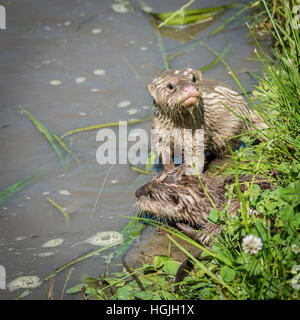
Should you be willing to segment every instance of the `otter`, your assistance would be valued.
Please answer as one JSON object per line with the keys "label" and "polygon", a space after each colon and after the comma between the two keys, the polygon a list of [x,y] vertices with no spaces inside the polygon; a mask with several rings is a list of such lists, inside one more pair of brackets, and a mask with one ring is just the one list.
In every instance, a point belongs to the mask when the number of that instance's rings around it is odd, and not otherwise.
{"label": "otter", "polygon": [[[212,236],[218,234],[222,231],[222,225],[210,223],[208,217],[210,212],[215,206],[217,210],[221,210],[226,202],[226,187],[235,184],[235,176],[221,177],[211,177],[207,172],[203,173],[198,176],[186,172],[191,170],[185,165],[180,165],[179,167],[163,171],[158,175],[154,177],[146,184],[138,189],[135,194],[137,200],[137,204],[142,213],[148,212],[163,221],[175,226],[185,234],[196,241],[205,245],[210,245]],[[253,181],[260,186],[261,190],[272,189],[272,184],[261,177],[256,176],[253,180],[253,176],[239,174],[239,187],[243,193],[247,189],[247,185]],[[190,258],[182,263],[177,272],[175,279],[175,283],[181,282],[194,265]],[[236,213],[240,207],[239,199],[236,197],[229,202],[229,217]],[[203,250],[199,250],[193,257],[199,259]],[[178,286],[176,286],[174,291],[178,290]],[[207,192],[210,198],[208,198]]]}
{"label": "otter", "polygon": [[[158,175],[154,177],[146,184],[138,189],[135,194],[137,200],[137,204],[141,212],[147,212],[167,223],[174,224],[185,233],[192,236],[196,240],[204,244],[208,243],[212,235],[221,232],[222,226],[208,222],[208,216],[210,212],[214,207],[218,210],[222,209],[226,200],[226,187],[235,184],[235,176],[231,175],[227,177],[212,177],[206,172],[199,175],[191,175],[187,166],[183,164],[175,168],[163,171]],[[247,189],[247,184],[252,182],[253,176],[239,174],[239,187],[243,193]],[[271,189],[271,184],[263,178],[258,176],[254,178],[254,183],[258,184],[262,190]],[[239,199],[236,197],[230,201],[229,212],[230,215],[235,214],[240,207]],[[190,232],[197,229],[196,233]]]}
{"label": "otter", "polygon": [[[204,153],[208,152],[213,156],[220,158],[224,158],[229,152],[227,144],[234,150],[238,147],[239,140],[236,136],[246,131],[254,129],[253,126],[259,130],[266,129],[268,126],[254,109],[250,108],[242,96],[231,87],[213,79],[203,78],[200,71],[187,68],[188,69],[170,70],[165,71],[148,85],[148,89],[153,99],[155,109],[152,130],[152,136],[154,148],[159,156],[166,170],[173,168],[174,166],[172,159],[174,155],[174,137],[166,138],[166,136],[176,129],[183,138],[183,129],[189,129],[192,131],[193,145],[189,146],[193,153],[193,155],[197,154],[196,159],[189,159],[188,164],[196,163],[201,173],[203,171],[204,159]],[[196,142],[197,138],[195,135],[198,129],[204,129],[204,141]],[[183,142],[185,147],[191,143],[185,140]],[[225,107],[229,107],[232,111],[229,110]],[[244,117],[246,121],[241,118]]]}

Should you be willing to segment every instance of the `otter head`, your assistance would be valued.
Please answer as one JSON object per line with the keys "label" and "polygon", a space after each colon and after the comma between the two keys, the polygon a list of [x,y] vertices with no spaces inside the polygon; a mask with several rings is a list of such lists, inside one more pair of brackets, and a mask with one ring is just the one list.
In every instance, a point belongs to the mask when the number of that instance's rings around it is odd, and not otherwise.
{"label": "otter head", "polygon": [[146,184],[138,189],[135,194],[138,206],[142,211],[148,212],[158,217],[162,217],[166,218],[171,211],[173,215],[176,208],[179,204],[179,198],[177,195],[176,188],[179,186],[176,184],[177,178],[177,174],[176,168],[168,171],[164,171],[158,175],[154,177]]}
{"label": "otter head", "polygon": [[187,68],[188,69],[172,70],[168,70],[164,72],[158,77],[153,80],[151,84],[148,85],[148,89],[157,108],[159,108],[165,113],[180,112],[184,112],[200,105],[202,100],[202,75],[200,71]]}
{"label": "otter head", "polygon": [[193,215],[190,215],[190,211],[194,209],[197,204],[196,198],[190,188],[191,187],[198,189],[199,183],[195,176],[189,176],[185,174],[186,168],[182,165],[171,170],[165,171],[154,177],[146,184],[140,188],[135,192],[138,207],[144,212],[147,212],[161,219],[174,222],[179,221],[187,221],[194,225]]}

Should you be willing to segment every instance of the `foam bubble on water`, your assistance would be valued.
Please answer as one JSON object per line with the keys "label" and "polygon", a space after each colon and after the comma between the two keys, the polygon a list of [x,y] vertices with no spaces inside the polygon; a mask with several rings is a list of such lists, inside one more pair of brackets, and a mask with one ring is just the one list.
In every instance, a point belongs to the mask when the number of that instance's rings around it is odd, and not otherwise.
{"label": "foam bubble on water", "polygon": [[123,108],[128,106],[132,103],[128,100],[123,100],[125,101],[120,102],[118,105],[119,108]]}
{"label": "foam bubble on water", "polygon": [[20,236],[16,238],[15,241],[21,241],[27,239],[27,237],[25,236]]}
{"label": "foam bubble on water", "polygon": [[75,80],[76,83],[79,84],[84,83],[87,79],[84,77],[76,77]]}
{"label": "foam bubble on water", "polygon": [[103,69],[95,69],[93,72],[94,75],[101,76],[106,74],[106,71]]}
{"label": "foam bubble on water", "polygon": [[88,243],[97,246],[105,246],[113,244],[115,245],[119,244],[123,241],[123,237],[121,233],[114,231],[103,231],[105,232],[100,232],[82,242],[83,243]]}
{"label": "foam bubble on water", "polygon": [[61,84],[63,82],[59,80],[51,80],[49,83],[54,86],[57,86]]}
{"label": "foam bubble on water", "polygon": [[143,11],[148,12],[148,13],[153,11],[153,9],[149,6],[144,6],[143,9]]}
{"label": "foam bubble on water", "polygon": [[128,13],[130,11],[127,6],[122,3],[116,3],[112,5],[112,8],[115,12],[120,13]]}
{"label": "foam bubble on water", "polygon": [[59,194],[68,196],[72,196],[71,195],[70,191],[66,190],[59,190],[59,192],[58,190]]}
{"label": "foam bubble on water", "polygon": [[9,291],[14,291],[21,288],[25,289],[30,288],[35,288],[42,284],[39,277],[37,276],[20,276],[9,283],[8,286]]}
{"label": "foam bubble on water", "polygon": [[52,239],[48,241],[41,246],[44,248],[48,248],[60,246],[64,241],[62,238],[58,238],[56,239]]}
{"label": "foam bubble on water", "polygon": [[127,114],[132,115],[138,113],[138,110],[136,109],[130,109],[126,111],[129,113]]}
{"label": "foam bubble on water", "polygon": [[99,34],[103,31],[101,29],[97,28],[93,29],[92,29],[91,33],[95,35],[98,34]]}
{"label": "foam bubble on water", "polygon": [[50,256],[54,254],[54,252],[45,252],[37,254],[39,257],[46,257]]}

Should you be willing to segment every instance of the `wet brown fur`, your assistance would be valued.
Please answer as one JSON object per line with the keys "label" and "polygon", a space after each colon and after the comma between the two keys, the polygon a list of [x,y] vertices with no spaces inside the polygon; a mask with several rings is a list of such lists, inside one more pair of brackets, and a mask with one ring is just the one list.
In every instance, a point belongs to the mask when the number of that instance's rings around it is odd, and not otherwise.
{"label": "wet brown fur", "polygon": [[[213,206],[211,202],[208,198],[197,176],[195,175],[186,174],[186,167],[182,165],[178,167],[164,172],[153,178],[145,185],[140,188],[136,191],[137,204],[142,211],[150,212],[157,217],[171,223],[175,223],[178,228],[191,238],[203,244],[210,244],[211,236],[220,233],[223,228],[219,225],[208,222],[208,216]],[[226,185],[231,185],[235,183],[235,176],[215,178],[211,177],[206,173],[202,173],[200,178],[205,188],[218,210],[223,208],[226,198]],[[194,264],[190,259],[186,259],[179,268],[176,274],[175,283],[180,283],[193,268]],[[253,176],[239,175],[239,186],[242,192],[246,190],[249,183],[253,180]],[[262,190],[272,188],[271,184],[261,177],[255,177],[254,182],[259,185]],[[230,201],[230,216],[236,213],[241,205],[237,197]],[[199,259],[202,253],[202,249],[194,254],[195,258]],[[175,285],[175,292],[180,286]]]}
{"label": "wet brown fur", "polygon": [[[157,176],[153,177],[149,182],[136,191],[137,204],[141,210],[148,212],[154,215],[158,218],[166,222],[177,223],[177,227],[182,230],[187,232],[190,225],[190,232],[194,229],[199,230],[197,240],[203,243],[207,243],[212,235],[221,231],[221,226],[214,224],[208,222],[208,216],[213,207],[196,175],[186,174],[186,167],[182,165],[168,171],[164,171]],[[218,210],[222,209],[226,201],[226,185],[231,185],[235,183],[235,176],[213,178],[206,173],[202,173],[200,178],[206,190],[214,204]],[[239,175],[239,186],[242,192],[246,191],[248,183],[252,182],[253,176]],[[240,207],[240,203],[237,197],[230,201],[229,211],[230,215],[237,212]],[[271,188],[271,184],[261,177],[255,177],[254,182],[259,185],[261,189],[266,189]]]}
{"label": "wet brown fur", "polygon": [[[167,70],[158,77],[153,80],[148,89],[153,99],[155,107],[155,114],[152,128],[158,130],[165,129],[169,130],[178,129],[204,129],[204,149],[219,158],[223,158],[229,151],[225,141],[227,139],[233,151],[238,146],[239,138],[228,139],[231,137],[238,135],[247,130],[254,130],[251,125],[238,117],[224,106],[224,104],[238,114],[244,117],[253,125],[259,129],[265,129],[267,126],[257,113],[256,111],[250,108],[242,96],[229,86],[222,83],[216,80],[206,78],[202,79],[201,71],[195,70],[189,69],[171,70]],[[184,108],[182,104],[187,95],[183,89],[187,86],[192,86],[198,91],[199,97],[199,101],[189,108]],[[161,155],[165,148],[157,142],[154,143],[157,153]],[[174,146],[171,140],[171,157],[174,152]],[[170,89],[168,84],[173,84],[174,88]]]}

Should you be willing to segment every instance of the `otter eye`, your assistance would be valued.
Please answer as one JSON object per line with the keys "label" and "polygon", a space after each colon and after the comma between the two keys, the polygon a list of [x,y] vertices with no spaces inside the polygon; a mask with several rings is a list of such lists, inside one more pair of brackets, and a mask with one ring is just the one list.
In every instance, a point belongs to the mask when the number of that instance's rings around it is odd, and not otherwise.
{"label": "otter eye", "polygon": [[152,193],[150,191],[148,195],[150,199],[154,199],[154,197]]}
{"label": "otter eye", "polygon": [[196,83],[197,82],[197,78],[194,74],[192,78],[192,82]]}
{"label": "otter eye", "polygon": [[175,85],[171,83],[169,85],[168,83],[168,88],[171,90],[175,89]]}
{"label": "otter eye", "polygon": [[174,202],[175,205],[178,205],[179,204],[179,200],[177,196],[173,195],[170,195],[170,199]]}

